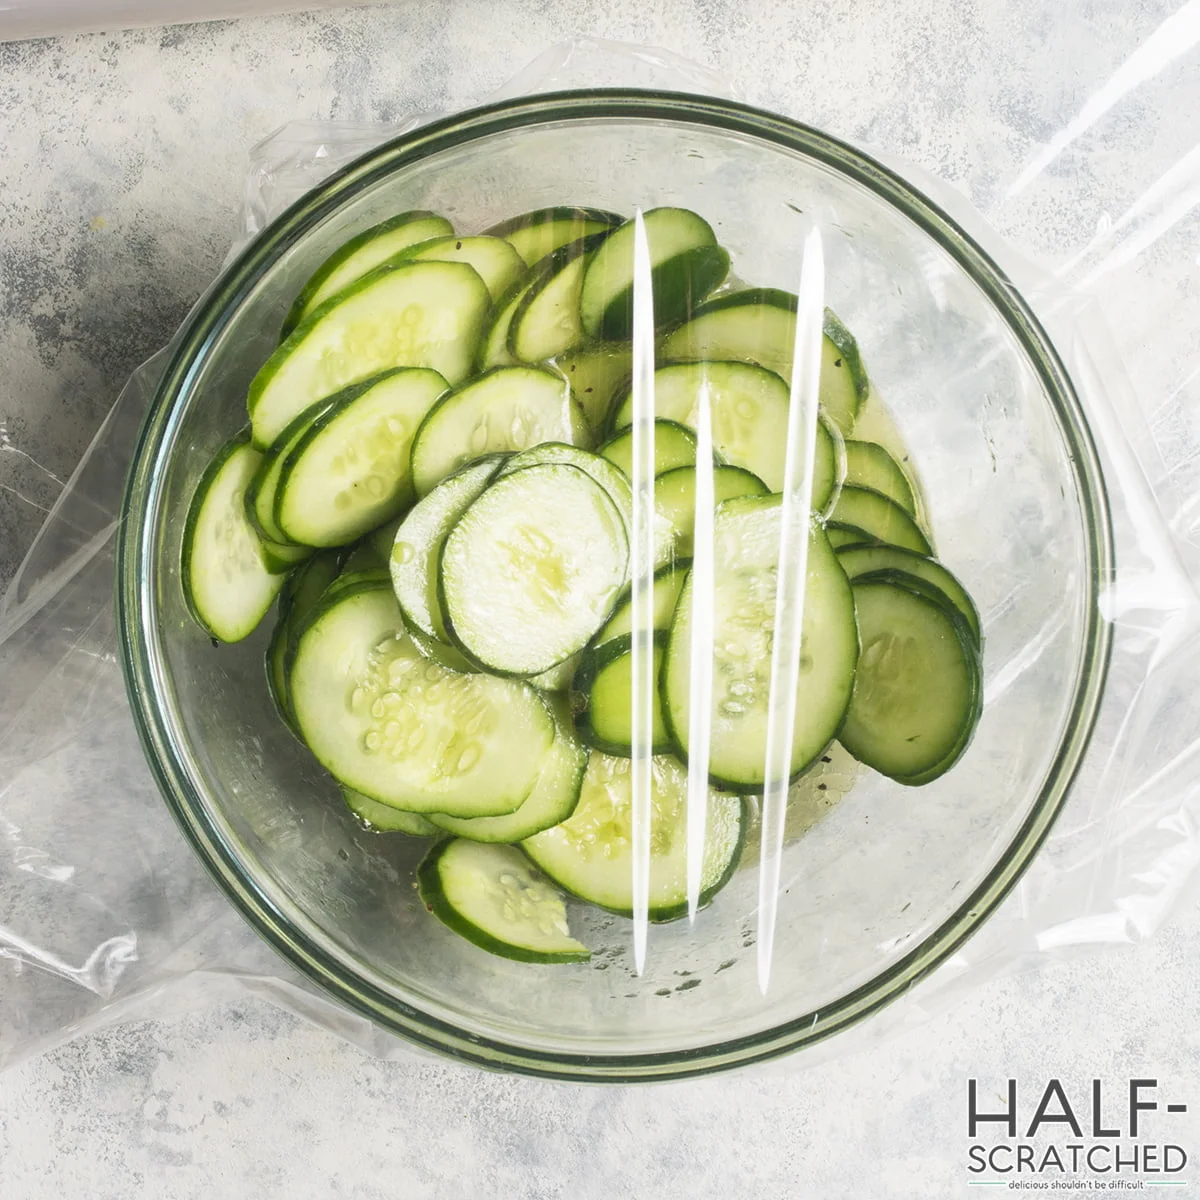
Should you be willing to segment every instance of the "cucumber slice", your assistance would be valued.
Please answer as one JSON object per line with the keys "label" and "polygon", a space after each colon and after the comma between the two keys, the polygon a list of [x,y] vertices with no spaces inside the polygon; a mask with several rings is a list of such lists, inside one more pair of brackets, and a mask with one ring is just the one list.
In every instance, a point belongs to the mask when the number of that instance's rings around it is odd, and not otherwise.
{"label": "cucumber slice", "polygon": [[328,409],[330,401],[322,401],[298,415],[279,436],[266,452],[247,489],[246,502],[249,519],[262,539],[278,545],[288,540],[275,521],[275,509],[280,473],[289,452],[299,441],[316,418]]}
{"label": "cucumber slice", "polygon": [[436,371],[420,368],[401,368],[341,392],[288,449],[276,483],[275,523],[289,540],[312,546],[327,547],[347,544],[397,516],[412,500],[411,445],[417,428],[439,397],[446,391],[446,382]]}
{"label": "cucumber slice", "polygon": [[[657,514],[669,529],[675,556],[688,558],[692,557],[695,520],[696,467],[690,466],[672,468],[655,479],[655,506]],[[737,467],[722,466],[713,468],[714,507],[727,500],[745,496],[760,496],[769,493],[766,484],[751,472]]]}
{"label": "cucumber slice", "polygon": [[291,706],[290,691],[288,685],[288,654],[290,635],[287,611],[282,605],[265,656],[266,677],[270,696],[279,714],[289,728],[299,736]]}
{"label": "cucumber slice", "polygon": [[496,480],[467,510],[445,540],[439,565],[439,595],[451,641],[487,670],[507,675],[531,676],[543,673],[582,649],[608,617],[628,577],[629,547],[623,518],[604,489],[584,472],[568,464],[549,463],[527,468]]}
{"label": "cucumber slice", "polygon": [[[576,810],[569,820],[521,843],[527,854],[548,876],[566,890],[601,907],[628,916],[632,914],[632,781],[630,760],[592,752]],[[651,760],[651,820],[650,919],[658,923],[676,919],[687,914],[686,869],[687,773],[675,759],[664,755]],[[706,906],[732,875],[742,851],[746,826],[745,807],[740,798],[709,791],[700,904]]]}
{"label": "cucumber slice", "polygon": [[251,382],[248,402],[255,446],[269,447],[294,417],[313,404],[349,386],[396,367],[429,367],[455,386],[469,375],[490,301],[486,287],[474,269],[463,263],[414,262],[378,267],[312,313],[272,355]]}
{"label": "cucumber slice", "polygon": [[[654,423],[654,468],[656,476],[681,466],[694,466],[696,461],[696,438],[692,430],[672,420],[657,419]],[[632,427],[618,433],[598,449],[597,453],[621,469],[628,479],[632,477]],[[722,460],[714,454],[714,463],[719,466]]]}
{"label": "cucumber slice", "polygon": [[[479,668],[469,660],[455,647],[410,628],[409,635],[421,653],[440,665],[456,672],[466,674],[477,673]],[[528,681],[536,686],[536,679]]]}
{"label": "cucumber slice", "polygon": [[574,348],[556,357],[554,365],[567,379],[597,439],[608,427],[611,412],[618,388],[627,383],[632,371],[632,346],[625,342],[611,342]]}
{"label": "cucumber slice", "polygon": [[364,537],[364,544],[369,545],[381,562],[386,565],[390,563],[391,554],[399,527],[404,517],[394,517],[379,526]]}
{"label": "cucumber slice", "polygon": [[410,246],[430,239],[453,234],[453,228],[449,221],[431,212],[415,210],[399,215],[370,228],[349,241],[325,261],[309,280],[297,298],[284,323],[280,338],[285,338],[321,305],[367,274]]}
{"label": "cucumber slice", "polygon": [[514,282],[506,293],[497,300],[487,320],[481,339],[477,362],[480,370],[484,371],[497,367],[519,365],[519,360],[510,352],[508,343],[512,320],[523,298],[536,281],[536,275],[528,270]]}
{"label": "cucumber slice", "polygon": [[565,463],[583,471],[604,488],[622,516],[628,532],[632,522],[632,489],[626,474],[609,460],[594,453],[561,443],[547,442],[514,455],[501,466],[499,478],[526,467],[546,463]]}
{"label": "cucumber slice", "polygon": [[884,448],[875,443],[861,441],[847,440],[845,444],[846,463],[845,484],[864,488],[881,493],[916,519],[916,506],[912,489],[902,468]]}
{"label": "cucumber slice", "polygon": [[871,540],[901,547],[929,557],[932,553],[930,544],[911,516],[887,497],[873,490],[844,485],[830,511],[830,519],[839,524],[852,526],[865,532]]}
{"label": "cucumber slice", "polygon": [[926,783],[948,770],[966,749],[979,718],[981,701],[981,671],[975,643],[967,622],[936,588],[901,572],[886,571],[858,577],[852,584],[862,647],[852,698],[838,740],[858,761],[904,784]]}
{"label": "cucumber slice", "polygon": [[525,685],[484,675],[459,675],[425,658],[404,633],[401,616],[388,583],[366,582],[343,586],[323,602],[300,634],[291,674],[292,703],[301,733],[313,754],[339,782],[382,803],[416,812],[441,812],[458,816],[493,816],[515,811],[530,793],[555,732],[551,716],[535,691]]}
{"label": "cucumber slice", "polygon": [[877,546],[882,544],[868,532],[857,527],[830,520],[826,522],[826,536],[835,550],[839,550],[862,546]]}
{"label": "cucumber slice", "polygon": [[440,834],[439,828],[422,815],[394,808],[380,803],[342,784],[340,791],[347,806],[366,829],[379,832],[396,832],[417,837],[432,837]]}
{"label": "cucumber slice", "polygon": [[[712,298],[699,308],[689,322],[669,334],[662,347],[663,357],[679,359],[731,359],[756,363],[790,381],[794,347],[797,300],[793,294],[774,289],[747,289]],[[849,433],[866,398],[869,385],[856,342],[835,314],[826,308],[819,393],[820,405],[844,433]]]}
{"label": "cucumber slice", "polygon": [[370,540],[362,540],[351,549],[345,560],[342,571],[343,578],[368,573],[377,575],[387,571],[389,560],[380,557],[376,548]]}
{"label": "cucumber slice", "polygon": [[517,360],[531,363],[551,358],[572,348],[584,340],[585,334],[580,318],[580,297],[589,251],[605,238],[604,234],[583,241],[570,243],[555,251],[534,268],[535,280],[520,301],[510,324],[508,349]]}
{"label": "cucumber slice", "polygon": [[886,570],[898,571],[921,580],[937,589],[962,616],[969,628],[976,646],[980,644],[982,635],[978,612],[968,592],[951,572],[938,561],[898,547],[883,545],[859,545],[839,550],[838,559],[852,584],[858,577]]}
{"label": "cucumber slice", "polygon": [[[777,374],[753,364],[737,362],[689,362],[664,366],[655,371],[655,415],[677,422],[696,431],[701,392],[708,391],[714,448],[724,462],[754,473],[773,491],[783,491],[787,426],[790,403],[788,387]],[[815,475],[812,487],[812,508],[817,511],[825,507],[841,474],[838,453],[841,434],[825,419],[818,424],[814,459]],[[614,429],[628,428],[632,418],[632,396],[627,392],[615,413]]]}
{"label": "cucumber slice", "polygon": [[[502,456],[492,455],[469,464],[441,482],[412,508],[399,526],[388,559],[394,590],[407,623],[426,637],[441,643],[449,642],[437,589],[437,566],[442,546],[449,531],[471,504],[484,490],[503,462]],[[462,669],[449,662],[454,669]]]}
{"label": "cucumber slice", "polygon": [[528,682],[540,691],[553,694],[566,691],[570,686],[579,668],[582,657],[582,652],[574,655],[547,671],[529,678]]}
{"label": "cucumber slice", "polygon": [[486,845],[464,839],[449,839],[434,846],[417,871],[421,900],[448,928],[489,953],[519,961],[537,963],[562,963],[585,962],[591,957],[588,949],[570,935],[563,898],[530,865],[520,851],[510,846]]}
{"label": "cucumber slice", "polygon": [[241,641],[259,625],[284,583],[283,575],[273,572],[265,561],[263,547],[246,514],[246,491],[263,458],[240,434],[218,452],[199,480],[186,520],[181,549],[181,577],[186,601],[195,619],[212,636],[226,643]]}
{"label": "cucumber slice", "polygon": [[[656,631],[668,631],[671,625],[679,595],[691,566],[691,559],[677,558],[656,569],[654,574],[652,596],[652,628]],[[595,646],[600,646],[619,636],[632,634],[632,599],[627,588],[612,616],[594,640]]]}
{"label": "cucumber slice", "polygon": [[417,496],[427,495],[435,485],[466,463],[490,453],[525,449],[549,440],[581,445],[589,439],[586,424],[562,378],[542,369],[523,366],[493,369],[446,396],[430,411],[418,431],[412,447],[412,470]]}
{"label": "cucumber slice", "polygon": [[[763,785],[781,516],[780,495],[729,500],[718,510],[714,524],[714,594],[712,599],[714,659],[710,772],[713,782],[736,791],[755,791]],[[792,747],[792,775],[798,775],[820,756],[836,734],[849,702],[859,648],[851,588],[821,527],[815,522],[810,531],[797,708]],[[690,576],[683,588],[676,608],[662,680],[665,717],[674,741],[683,756],[688,750],[693,595]]]}
{"label": "cucumber slice", "polygon": [[[652,269],[651,278],[655,327],[686,320],[705,296],[723,281],[729,270],[729,254],[719,246],[710,225],[696,214],[686,209],[664,207],[647,211],[643,216]],[[580,315],[584,331],[592,338],[623,339],[631,337],[632,319],[634,222],[629,220],[608,236],[588,262],[580,298]]]}
{"label": "cucumber slice", "polygon": [[513,247],[503,239],[485,236],[461,237],[450,235],[429,240],[414,246],[394,258],[391,262],[453,262],[464,263],[473,268],[484,282],[493,301],[505,294],[525,271],[525,263]]}
{"label": "cucumber slice", "polygon": [[537,782],[526,801],[513,813],[507,816],[465,819],[434,815],[430,821],[446,832],[475,841],[489,843],[515,843],[551,827],[569,818],[577,806],[589,752],[573,739],[568,723],[558,721],[555,741],[545,758]]}
{"label": "cucumber slice", "polygon": [[289,576],[280,597],[281,608],[285,605],[288,619],[295,623],[307,619],[328,587],[338,578],[341,571],[343,555],[336,551],[322,551],[315,554]]}
{"label": "cucumber slice", "polygon": [[505,238],[530,267],[565,244],[613,229],[624,221],[619,215],[596,209],[579,207],[551,207],[522,214],[496,224],[486,231],[489,236]]}
{"label": "cucumber slice", "polygon": [[[625,633],[586,653],[574,683],[579,710],[576,714],[575,725],[578,736],[588,745],[607,754],[630,757],[632,742],[632,636]],[[653,754],[671,753],[672,743],[663,718],[660,695],[656,689],[651,735]],[[654,636],[654,678],[659,676],[668,639],[667,632],[656,632]]]}

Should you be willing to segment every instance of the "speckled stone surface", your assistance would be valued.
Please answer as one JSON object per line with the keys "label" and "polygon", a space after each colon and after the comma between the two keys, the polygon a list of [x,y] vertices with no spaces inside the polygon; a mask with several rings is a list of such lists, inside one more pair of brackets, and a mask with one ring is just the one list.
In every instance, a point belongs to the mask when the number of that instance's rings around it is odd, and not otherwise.
{"label": "speckled stone surface", "polygon": [[[1200,5],[1102,0],[1064,12],[1039,0],[824,0],[754,4],[724,0],[508,0],[448,0],[0,46],[0,589],[128,374],[166,339],[217,269],[234,235],[247,148],[295,117],[379,121],[481,100],[552,42],[581,33],[669,47],[735,80],[742,96],[908,161],[962,190],[1018,246],[1075,282],[1106,279],[1104,307],[1152,428],[1162,437],[1193,438],[1200,401],[1200,227],[1195,113],[1200,112]],[[431,1061],[379,1061],[247,994],[220,987],[172,1000],[148,1019],[86,1036],[0,1075],[0,1196],[9,1197],[420,1197],[947,1197],[966,1190],[965,1080],[1060,1077],[1070,1086],[1153,1075],[1191,1105],[1172,1137],[1200,1157],[1200,910],[1195,892],[1180,901],[1175,922],[1149,942],[1063,959],[1037,973],[991,982],[934,1021],[819,1065],[652,1089],[578,1089],[494,1076]],[[1196,533],[1194,455],[1171,462],[1181,534]],[[1013,186],[1065,128],[1070,134],[1025,186]],[[1200,1166],[1175,1193],[1200,1194]],[[1161,179],[1170,203],[1142,198]]]}

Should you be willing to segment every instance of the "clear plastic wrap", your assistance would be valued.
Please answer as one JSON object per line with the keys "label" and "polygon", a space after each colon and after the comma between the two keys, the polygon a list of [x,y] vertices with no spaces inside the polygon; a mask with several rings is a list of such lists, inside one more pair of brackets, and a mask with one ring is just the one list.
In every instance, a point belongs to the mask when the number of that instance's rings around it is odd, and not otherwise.
{"label": "clear plastic wrap", "polygon": [[[143,1011],[150,1003],[186,1004],[200,986],[247,986],[380,1055],[417,1051],[326,998],[255,937],[206,875],[169,816],[144,760],[126,700],[113,617],[114,538],[132,446],[165,359],[160,353],[134,375],[59,498],[0,606],[0,1067],[88,1028]],[[1147,182],[1126,213],[1079,250],[1031,248],[1047,265],[1035,266],[990,229],[959,192],[900,163],[889,164],[938,202],[984,245],[1043,320],[1072,375],[1099,449],[1112,503],[1117,573],[1101,597],[1101,616],[1113,626],[1113,653],[1100,717],[1079,777],[1045,845],[1006,902],[956,954],[885,1013],[858,1027],[854,1041],[920,1018],[997,972],[1024,968],[1071,950],[1144,938],[1161,925],[1200,860],[1200,605],[1195,584],[1200,564],[1200,510],[1194,502],[1200,467],[1200,434],[1181,399],[1195,386],[1197,363],[1182,352],[1174,362],[1179,376],[1155,381],[1154,395],[1135,385],[1118,357],[1104,318],[1122,283],[1197,203],[1195,151]],[[240,245],[325,175],[429,116],[393,126],[289,124],[252,152]],[[663,52],[584,39],[549,50],[495,98],[602,82],[732,95],[734,90],[712,74]],[[1032,201],[1053,154],[1078,134],[1069,126],[993,206],[993,221],[1008,227],[1016,204]],[[0,471],[29,469],[16,447],[5,446]],[[1194,350],[1199,318],[1184,313]]]}

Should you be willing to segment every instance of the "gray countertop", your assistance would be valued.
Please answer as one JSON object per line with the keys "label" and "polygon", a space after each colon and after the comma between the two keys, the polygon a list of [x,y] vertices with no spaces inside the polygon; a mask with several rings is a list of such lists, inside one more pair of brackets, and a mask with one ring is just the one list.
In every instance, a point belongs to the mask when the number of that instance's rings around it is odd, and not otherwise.
{"label": "gray countertop", "polygon": [[[410,112],[458,107],[482,99],[551,43],[579,32],[668,47],[735,79],[744,97],[905,159],[959,187],[1025,250],[1054,264],[1081,253],[1196,141],[1196,123],[1169,114],[1200,111],[1196,20],[1167,27],[1166,51],[1133,91],[1112,93],[1121,63],[1172,16],[1171,4],[1099,0],[1069,26],[1040,0],[975,0],[949,7],[930,0],[767,0],[585,0],[566,6],[536,0],[448,0],[0,46],[0,590],[129,372],[164,342],[218,268],[235,233],[247,148],[291,118],[391,121]],[[27,1200],[55,1197],[428,1196],[612,1197],[633,1196],[946,1197],[967,1188],[966,1080],[978,1076],[994,1095],[1011,1075],[1040,1088],[1051,1075],[1078,1091],[1101,1077],[1118,1090],[1130,1076],[1156,1077],[1191,1106],[1170,1137],[1200,1157],[1200,908],[1194,891],[1179,902],[1174,921],[1150,941],[1061,958],[1037,972],[989,982],[932,1020],[820,1064],[648,1089],[583,1089],[483,1074],[445,1062],[380,1061],[241,990],[212,986],[23,1063],[0,1076],[0,1195]],[[1186,423],[1200,410],[1200,324],[1170,318],[1200,301],[1200,223],[1186,207],[1141,255],[1142,270],[1106,301],[1120,351],[1156,396],[1147,415],[1161,424],[1167,397]],[[1101,117],[1075,132],[1029,192],[1009,195],[1010,184],[1069,121],[1099,102]]]}

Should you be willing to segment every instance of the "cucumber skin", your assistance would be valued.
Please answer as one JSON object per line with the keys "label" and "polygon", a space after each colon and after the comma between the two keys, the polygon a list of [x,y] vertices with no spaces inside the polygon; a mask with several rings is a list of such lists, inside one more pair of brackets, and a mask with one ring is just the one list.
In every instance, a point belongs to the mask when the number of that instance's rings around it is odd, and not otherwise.
{"label": "cucumber skin", "polygon": [[[632,646],[632,634],[623,634],[587,649],[571,686],[571,692],[588,697],[588,707],[574,714],[575,732],[585,745],[614,757],[630,758],[632,754],[631,745],[610,742],[596,734],[590,719],[590,689],[599,672],[630,651]],[[669,634],[667,630],[655,630],[652,636],[652,646],[662,650],[664,667]],[[651,755],[678,754],[675,745],[668,739],[665,743],[651,745]],[[670,730],[665,713],[665,707],[659,695],[659,708],[663,715],[665,729]],[[659,681],[655,678],[655,690],[657,695]]]}
{"label": "cucumber skin", "polygon": [[505,943],[485,932],[464,917],[446,901],[439,876],[438,863],[442,855],[455,839],[445,838],[434,844],[417,869],[417,881],[419,894],[427,910],[454,932],[476,946],[495,955],[515,961],[538,964],[563,964],[588,962],[591,956],[591,951],[569,952],[553,955],[542,954]]}
{"label": "cucumber skin", "polygon": [[[748,805],[745,798],[740,798],[741,815],[738,840],[732,851],[725,871],[711,886],[700,893],[698,908],[706,908],[721,889],[729,883],[740,864],[748,834],[749,818]],[[602,905],[574,891],[544,868],[535,856],[522,845],[527,855],[538,869],[556,884],[564,892],[597,909],[632,919],[632,910]],[[656,924],[667,924],[688,915],[688,906],[685,900],[678,904],[649,909],[648,917],[650,922]]]}

